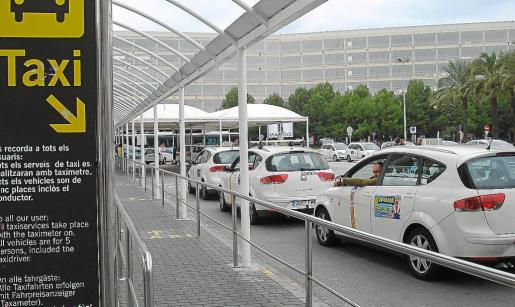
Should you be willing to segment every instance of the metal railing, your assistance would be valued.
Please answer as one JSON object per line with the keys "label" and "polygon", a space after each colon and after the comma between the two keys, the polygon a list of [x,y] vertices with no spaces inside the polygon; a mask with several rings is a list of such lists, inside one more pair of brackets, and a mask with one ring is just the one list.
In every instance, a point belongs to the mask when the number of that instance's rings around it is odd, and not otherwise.
{"label": "metal railing", "polygon": [[115,217],[115,240],[116,244],[115,263],[115,270],[116,306],[120,306],[120,298],[121,282],[125,281],[127,292],[127,297],[126,306],[131,307],[135,306],[140,307],[134,282],[133,255],[133,245],[135,245],[140,256],[141,266],[143,274],[143,307],[153,307],[154,303],[152,261],[152,257],[146,245],[141,238],[130,218],[120,201],[118,196],[115,191],[114,195],[116,212]]}
{"label": "metal railing", "polygon": [[[175,177],[175,195],[176,217],[179,218],[179,206],[181,202],[196,213],[197,238],[201,233],[200,224],[201,215],[231,231],[233,235],[233,266],[238,268],[238,238],[244,241],[285,266],[304,276],[305,298],[305,306],[312,306],[313,300],[313,282],[352,306],[360,306],[313,276],[312,263],[312,229],[314,225],[322,226],[343,234],[347,237],[365,242],[397,252],[426,259],[438,265],[472,275],[510,287],[515,288],[515,274],[509,273],[495,269],[414,246],[385,238],[331,222],[308,214],[286,208],[227,189],[189,178],[173,172],[164,170],[157,167],[130,160],[133,172],[137,169],[136,164],[142,166],[142,171],[138,172],[147,174],[146,168],[153,168],[152,175],[156,171],[161,173],[162,205],[165,205],[165,194],[170,194],[164,192],[164,174]],[[228,226],[201,211],[199,197],[200,186],[204,186],[218,191],[230,194],[232,198],[232,204],[235,204],[235,197],[247,200],[251,203],[258,204],[290,217],[305,221],[305,268],[302,270],[290,264],[250,241],[246,240],[237,228],[237,206],[232,205],[232,225]],[[189,206],[185,200],[180,199],[178,188],[178,179],[185,180],[195,187],[196,197],[195,207]],[[121,163],[121,165],[128,165],[128,163]],[[125,173],[129,173],[127,166]],[[146,189],[146,177],[144,180]]]}

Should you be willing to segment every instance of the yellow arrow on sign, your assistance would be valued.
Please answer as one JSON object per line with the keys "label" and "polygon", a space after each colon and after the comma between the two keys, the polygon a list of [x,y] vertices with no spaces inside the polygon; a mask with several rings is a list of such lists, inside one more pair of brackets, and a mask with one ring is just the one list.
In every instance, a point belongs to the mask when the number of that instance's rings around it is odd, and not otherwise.
{"label": "yellow arrow on sign", "polygon": [[82,133],[86,132],[86,122],[85,105],[78,97],[76,101],[76,106],[77,114],[76,116],[71,113],[55,96],[51,95],[46,99],[49,104],[65,118],[70,124],[49,124],[57,133]]}

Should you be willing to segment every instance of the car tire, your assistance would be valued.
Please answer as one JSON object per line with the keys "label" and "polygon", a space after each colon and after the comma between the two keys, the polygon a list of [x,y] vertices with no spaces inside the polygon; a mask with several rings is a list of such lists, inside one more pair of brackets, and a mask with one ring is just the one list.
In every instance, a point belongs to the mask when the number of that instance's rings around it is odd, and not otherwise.
{"label": "car tire", "polygon": [[226,212],[230,211],[231,207],[227,204],[225,200],[224,193],[220,191],[219,194],[219,205],[220,209],[222,212]]}
{"label": "car tire", "polygon": [[256,225],[260,223],[260,217],[253,203],[249,203],[249,215],[250,225]]}
{"label": "car tire", "polygon": [[[326,227],[318,225],[315,225],[315,231],[317,239],[320,245],[327,246],[334,246],[337,241],[337,239],[335,235],[333,230],[329,229]],[[319,218],[324,220],[331,221],[329,214],[325,208],[321,208],[316,211],[315,216]]]}
{"label": "car tire", "polygon": [[347,160],[348,162],[352,162],[352,160],[350,156],[351,155],[347,155]]}
{"label": "car tire", "polygon": [[[438,279],[441,275],[443,268],[440,266],[418,257],[407,255],[405,255],[405,259],[409,268],[413,275],[419,279],[428,281]],[[434,239],[428,230],[424,228],[420,227],[411,231],[407,237],[405,243],[424,249],[430,250],[435,252],[439,251]]]}
{"label": "car tire", "polygon": [[[200,197],[204,200],[208,200],[209,198],[209,194],[207,190],[206,186],[201,185],[200,190]],[[203,180],[202,182],[204,182]]]}
{"label": "car tire", "polygon": [[336,154],[335,156],[334,154],[333,159],[334,162],[338,162],[339,160]]}
{"label": "car tire", "polygon": [[191,184],[188,180],[188,193],[191,194],[195,194],[196,190]]}

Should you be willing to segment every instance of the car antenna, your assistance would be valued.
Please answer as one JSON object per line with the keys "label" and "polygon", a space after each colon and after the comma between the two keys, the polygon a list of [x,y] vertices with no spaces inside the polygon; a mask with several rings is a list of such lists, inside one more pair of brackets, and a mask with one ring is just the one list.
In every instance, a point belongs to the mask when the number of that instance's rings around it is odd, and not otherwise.
{"label": "car antenna", "polygon": [[493,137],[492,139],[491,137],[490,142],[487,147],[486,149],[489,150],[491,149],[492,141],[493,143]]}

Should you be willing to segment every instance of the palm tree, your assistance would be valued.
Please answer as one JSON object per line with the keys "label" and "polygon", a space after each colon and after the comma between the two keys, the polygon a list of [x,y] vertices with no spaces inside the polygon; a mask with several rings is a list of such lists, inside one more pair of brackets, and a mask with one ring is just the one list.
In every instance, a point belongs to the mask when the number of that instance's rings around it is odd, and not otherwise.
{"label": "palm tree", "polygon": [[502,88],[501,66],[499,58],[495,52],[490,53],[492,54],[481,53],[480,57],[472,62],[470,66],[472,75],[475,76],[475,84],[476,82],[475,91],[479,94],[485,96],[491,107],[491,118],[492,122],[493,138],[498,138],[499,134],[498,96]]}
{"label": "palm tree", "polygon": [[443,68],[443,70],[447,76],[438,80],[438,89],[433,96],[433,100],[432,104],[436,106],[445,102],[457,99],[462,107],[464,116],[462,126],[465,137],[467,137],[468,129],[468,97],[472,89],[472,79],[470,72],[470,61],[458,59],[459,60],[451,60],[447,66]]}
{"label": "palm tree", "polygon": [[499,60],[501,68],[501,79],[502,77],[501,89],[506,92],[509,96],[511,101],[512,121],[512,128],[511,128],[513,140],[513,144],[515,145],[515,52],[511,52],[500,55]]}

